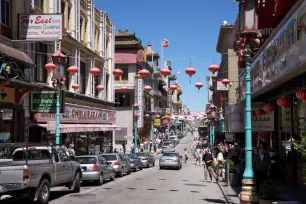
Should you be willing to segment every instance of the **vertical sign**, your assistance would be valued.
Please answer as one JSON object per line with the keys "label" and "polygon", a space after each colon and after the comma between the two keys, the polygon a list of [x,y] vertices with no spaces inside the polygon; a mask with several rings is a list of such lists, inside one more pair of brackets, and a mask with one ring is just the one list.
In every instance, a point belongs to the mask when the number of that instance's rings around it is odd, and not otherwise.
{"label": "vertical sign", "polygon": [[144,106],[143,108],[144,104],[143,103],[143,81],[142,79],[138,79],[137,82],[137,100],[139,107],[139,112],[140,116],[137,122],[137,127],[139,128],[143,128],[144,125],[143,124]]}

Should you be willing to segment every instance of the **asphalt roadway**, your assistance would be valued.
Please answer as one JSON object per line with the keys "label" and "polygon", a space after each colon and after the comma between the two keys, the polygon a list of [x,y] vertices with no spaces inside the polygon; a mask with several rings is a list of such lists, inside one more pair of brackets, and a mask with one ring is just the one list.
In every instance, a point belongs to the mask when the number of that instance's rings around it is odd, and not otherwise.
{"label": "asphalt roadway", "polygon": [[[51,193],[50,204],[96,204],[100,203],[107,204],[183,204],[220,203],[232,203],[227,200],[220,187],[216,182],[204,182],[204,178],[203,167],[199,165],[195,166],[192,155],[190,155],[187,164],[183,164],[182,170],[159,169],[158,160],[161,155],[156,155],[156,166],[136,172],[122,178],[116,178],[114,182],[106,182],[101,186],[81,186],[81,193],[73,194],[61,187],[53,188]],[[184,147],[190,152],[190,145],[193,141],[193,137],[189,132],[188,135],[181,140],[176,149],[183,157],[184,153]],[[23,198],[15,201],[9,199],[0,201],[2,203],[22,203]]]}

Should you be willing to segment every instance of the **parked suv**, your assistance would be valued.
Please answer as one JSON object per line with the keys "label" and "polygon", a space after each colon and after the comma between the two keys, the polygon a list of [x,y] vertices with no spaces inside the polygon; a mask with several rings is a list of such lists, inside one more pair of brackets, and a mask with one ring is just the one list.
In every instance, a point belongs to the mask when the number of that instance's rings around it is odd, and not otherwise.
{"label": "parked suv", "polygon": [[110,153],[106,154],[102,154],[101,156],[103,156],[107,161],[113,163],[111,164],[115,172],[115,174],[120,176],[121,178],[124,174],[125,173],[130,174],[131,172],[131,170],[130,165],[128,160],[124,158],[121,154],[117,153]]}

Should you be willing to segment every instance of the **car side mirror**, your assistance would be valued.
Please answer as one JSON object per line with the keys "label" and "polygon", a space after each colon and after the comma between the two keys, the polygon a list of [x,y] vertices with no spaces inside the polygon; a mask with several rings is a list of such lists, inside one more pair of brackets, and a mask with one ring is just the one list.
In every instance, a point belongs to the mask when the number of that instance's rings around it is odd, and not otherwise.
{"label": "car side mirror", "polygon": [[107,165],[111,165],[113,163],[108,161],[106,163]]}

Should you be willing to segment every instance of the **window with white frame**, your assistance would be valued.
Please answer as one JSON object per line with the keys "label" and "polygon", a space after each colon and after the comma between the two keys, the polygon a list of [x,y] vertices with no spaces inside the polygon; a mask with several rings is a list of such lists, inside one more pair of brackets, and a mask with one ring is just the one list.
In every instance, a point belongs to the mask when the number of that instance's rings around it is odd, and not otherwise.
{"label": "window with white frame", "polygon": [[39,8],[40,10],[44,11],[44,0],[34,0],[34,3],[35,7]]}

